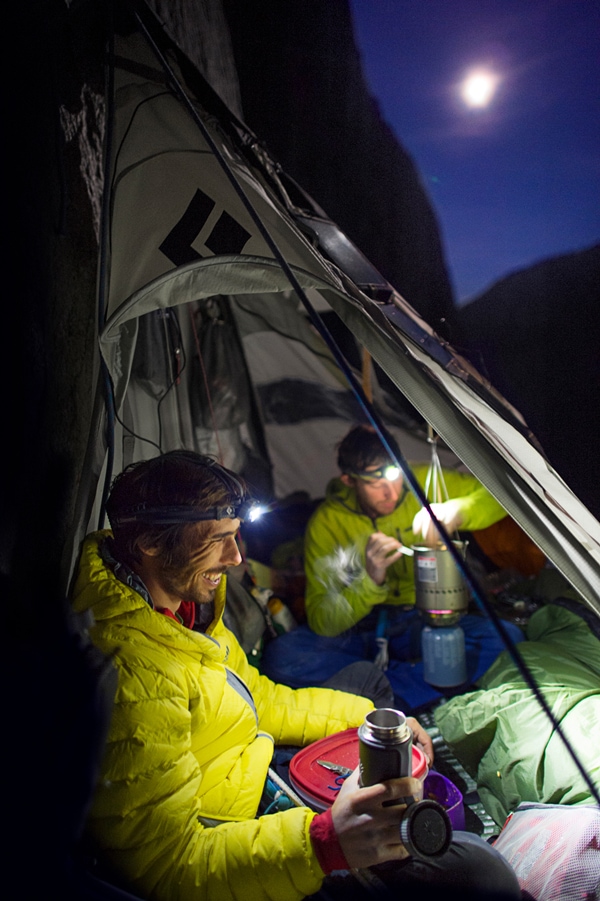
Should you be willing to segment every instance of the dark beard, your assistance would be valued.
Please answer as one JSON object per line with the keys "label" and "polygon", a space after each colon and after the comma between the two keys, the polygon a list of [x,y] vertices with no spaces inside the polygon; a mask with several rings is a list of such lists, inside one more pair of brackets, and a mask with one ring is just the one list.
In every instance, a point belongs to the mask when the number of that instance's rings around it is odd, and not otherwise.
{"label": "dark beard", "polygon": [[161,586],[169,595],[177,598],[182,601],[192,601],[200,606],[213,603],[217,587],[211,588],[203,586],[201,590],[196,587],[195,580],[196,570],[192,567],[182,570],[163,570],[161,577]]}

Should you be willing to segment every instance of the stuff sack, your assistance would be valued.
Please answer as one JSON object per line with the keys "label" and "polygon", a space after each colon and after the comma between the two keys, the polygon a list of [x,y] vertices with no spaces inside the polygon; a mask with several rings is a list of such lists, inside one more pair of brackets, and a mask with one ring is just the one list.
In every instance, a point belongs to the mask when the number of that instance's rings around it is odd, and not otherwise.
{"label": "stuff sack", "polygon": [[572,806],[522,802],[508,818],[493,846],[512,866],[518,878],[524,897],[542,901],[594,901],[600,898],[600,809],[596,806]]}

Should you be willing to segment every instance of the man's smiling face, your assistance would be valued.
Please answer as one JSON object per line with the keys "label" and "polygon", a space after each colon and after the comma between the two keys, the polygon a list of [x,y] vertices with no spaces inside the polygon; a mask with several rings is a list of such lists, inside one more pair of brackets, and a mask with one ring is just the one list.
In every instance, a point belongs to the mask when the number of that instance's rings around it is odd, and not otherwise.
{"label": "man's smiling face", "polygon": [[198,535],[197,541],[187,556],[187,560],[183,565],[179,564],[167,567],[161,567],[159,561],[155,558],[154,576],[161,589],[173,600],[184,601],[193,601],[200,604],[212,601],[223,575],[230,567],[239,565],[241,558],[236,539],[240,524],[240,519],[213,520],[190,526]]}

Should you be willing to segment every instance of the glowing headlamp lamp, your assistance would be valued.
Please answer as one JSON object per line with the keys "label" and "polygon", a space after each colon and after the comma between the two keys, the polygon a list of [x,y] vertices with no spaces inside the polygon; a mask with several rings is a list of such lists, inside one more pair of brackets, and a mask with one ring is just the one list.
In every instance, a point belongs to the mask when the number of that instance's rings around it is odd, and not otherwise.
{"label": "glowing headlamp lamp", "polygon": [[401,470],[395,464],[387,464],[375,470],[364,471],[359,473],[349,473],[352,477],[360,479],[364,481],[378,481],[382,479],[385,479],[391,482],[395,481],[401,476]]}
{"label": "glowing headlamp lamp", "polygon": [[242,521],[255,522],[268,509],[253,499],[241,501],[228,505],[206,509],[202,509],[188,505],[152,506],[143,503],[128,509],[113,517],[113,526],[136,522],[146,523],[152,525],[172,525],[184,523],[227,519],[238,519]]}

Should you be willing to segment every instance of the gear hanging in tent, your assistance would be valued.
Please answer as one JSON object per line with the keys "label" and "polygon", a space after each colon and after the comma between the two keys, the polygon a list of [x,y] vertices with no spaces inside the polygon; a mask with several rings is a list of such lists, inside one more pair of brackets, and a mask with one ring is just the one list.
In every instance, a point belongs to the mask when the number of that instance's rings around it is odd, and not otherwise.
{"label": "gear hanging in tent", "polygon": [[431,463],[426,478],[424,489],[425,495],[431,503],[442,503],[449,499],[449,497],[444,478],[443,471],[437,448],[437,436],[429,424],[427,428],[428,434],[427,440],[431,448]]}
{"label": "gear hanging in tent", "polygon": [[240,425],[250,419],[249,379],[236,330],[223,298],[211,297],[199,304],[195,319],[199,324],[197,331],[197,355],[193,362],[193,389],[191,393],[191,406],[194,422],[204,428],[211,428],[218,431]]}

